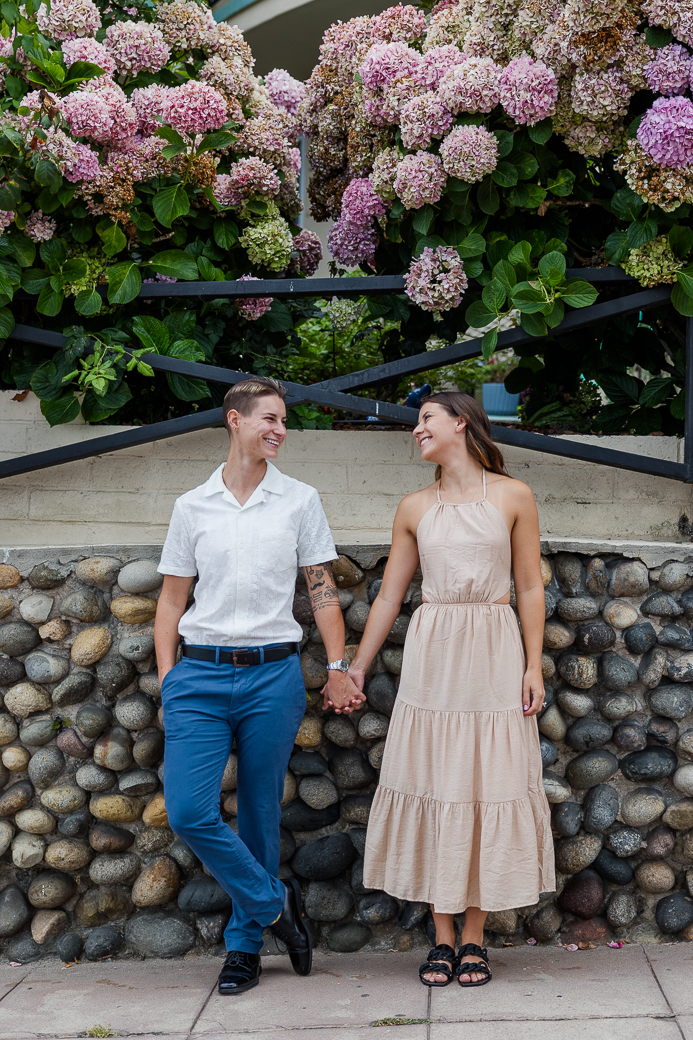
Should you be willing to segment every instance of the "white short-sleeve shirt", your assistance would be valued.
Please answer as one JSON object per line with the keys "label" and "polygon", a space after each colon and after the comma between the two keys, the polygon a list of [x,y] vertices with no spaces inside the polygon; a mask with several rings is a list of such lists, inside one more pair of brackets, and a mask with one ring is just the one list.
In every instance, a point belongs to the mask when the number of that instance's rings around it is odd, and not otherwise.
{"label": "white short-sleeve shirt", "polygon": [[176,500],[158,571],[167,576],[198,577],[193,604],[179,622],[179,633],[188,644],[243,647],[301,640],[303,631],[291,612],[298,568],[337,559],[334,543],[318,492],[313,487],[283,474],[268,461],[266,475],[245,504],[241,506],[223,482],[221,465],[206,482]]}

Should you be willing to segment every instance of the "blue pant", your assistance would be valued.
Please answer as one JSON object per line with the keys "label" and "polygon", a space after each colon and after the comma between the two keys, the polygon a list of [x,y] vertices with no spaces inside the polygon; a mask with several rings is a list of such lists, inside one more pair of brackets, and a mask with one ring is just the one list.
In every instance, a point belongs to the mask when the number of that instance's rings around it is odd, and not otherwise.
{"label": "blue pant", "polygon": [[[162,688],[165,734],[165,803],[171,828],[188,845],[233,899],[233,913],[225,932],[226,949],[255,953],[262,948],[262,930],[282,912],[286,887],[278,880],[280,803],[286,769],[305,708],[305,692],[298,654],[279,661],[244,668],[184,658],[166,675]],[[221,818],[219,803],[221,779],[235,738],[238,761],[238,836]]]}

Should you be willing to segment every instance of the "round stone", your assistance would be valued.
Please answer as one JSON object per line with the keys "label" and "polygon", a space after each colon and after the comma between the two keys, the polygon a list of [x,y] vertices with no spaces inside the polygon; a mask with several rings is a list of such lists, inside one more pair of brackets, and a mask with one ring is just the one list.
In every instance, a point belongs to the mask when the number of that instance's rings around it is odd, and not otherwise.
{"label": "round stone", "polygon": [[621,722],[615,726],[613,733],[613,743],[621,750],[628,752],[642,750],[647,745],[647,735],[643,726],[633,720]]}
{"label": "round stone", "polygon": [[603,848],[600,852],[592,866],[600,875],[605,880],[614,884],[623,885],[629,884],[633,878],[633,870],[626,860],[615,855],[611,850]]}
{"label": "round stone", "polygon": [[601,784],[588,790],[583,803],[584,821],[584,828],[589,833],[600,834],[609,828],[614,822],[618,814],[619,806],[619,797],[615,788],[607,784]]}
{"label": "round stone", "polygon": [[[142,816],[143,822],[149,827],[168,827],[169,823],[165,805],[164,796],[163,792],[159,792],[152,797],[144,809]],[[131,804],[140,800],[136,798],[130,798]]]}
{"label": "round stone", "polygon": [[152,793],[159,787],[159,781],[156,772],[149,769],[142,768],[131,770],[120,774],[118,781],[119,790],[124,793],[130,795],[143,795]]}
{"label": "round stone", "polygon": [[192,927],[182,918],[172,914],[145,913],[136,915],[127,922],[125,930],[127,942],[135,952],[145,957],[164,958],[181,957],[191,949],[195,942],[195,933]]}
{"label": "round stone", "polygon": [[486,930],[494,934],[506,936],[512,935],[517,931],[518,923],[518,915],[516,910],[511,909],[509,910],[490,912],[487,917],[484,926]]}
{"label": "round stone", "polygon": [[95,885],[112,885],[123,884],[133,880],[139,873],[141,869],[141,862],[138,856],[132,852],[120,852],[122,853],[101,854],[96,856],[92,861],[89,868],[89,878]]}
{"label": "round stone", "polygon": [[29,935],[19,935],[9,943],[6,951],[8,961],[21,964],[28,963],[39,959],[42,955],[42,947]]}
{"label": "round stone", "polygon": [[112,715],[109,709],[102,705],[98,704],[89,703],[81,706],[77,712],[75,720],[78,729],[87,740],[99,737],[110,724],[112,720]]}
{"label": "round stone", "polygon": [[138,595],[123,596],[113,600],[110,605],[111,613],[121,622],[132,625],[146,623],[152,620],[156,615],[157,601],[149,597]]}
{"label": "round stone", "polygon": [[681,625],[669,624],[663,627],[658,635],[658,643],[662,646],[683,650],[690,650],[693,646],[693,637],[689,628],[685,628]]}
{"label": "round stone", "polygon": [[381,652],[382,661],[387,671],[395,675],[401,674],[403,655],[403,650],[398,647],[387,647]]}
{"label": "round stone", "polygon": [[645,857],[649,859],[664,859],[673,854],[675,843],[675,836],[672,830],[668,827],[660,824],[647,834],[647,846],[644,852]]}
{"label": "round stone", "polygon": [[71,632],[71,627],[70,623],[61,618],[54,618],[39,627],[39,634],[42,640],[50,642],[59,642],[66,638]]}
{"label": "round stone", "polygon": [[610,741],[613,731],[612,726],[600,719],[589,717],[584,717],[576,720],[567,731],[565,739],[567,744],[576,751],[588,751],[602,746]]}
{"label": "round stone", "polygon": [[628,597],[641,595],[649,591],[649,575],[647,567],[639,560],[628,560],[617,563],[610,572],[608,591],[614,597],[624,596]]}
{"label": "round stone", "polygon": [[619,766],[619,761],[614,755],[603,749],[595,749],[584,753],[571,760],[568,764],[566,770],[566,778],[574,789],[586,789],[607,781],[617,770]]}
{"label": "round stone", "polygon": [[387,717],[374,712],[368,712],[359,718],[358,729],[359,736],[363,739],[368,740],[378,740],[384,738],[387,734],[389,726],[389,721]]}
{"label": "round stone", "polygon": [[558,934],[563,920],[560,910],[552,903],[547,903],[533,914],[527,921],[525,926],[528,934],[538,942],[548,942]]}
{"label": "round stone", "polygon": [[17,724],[10,714],[0,714],[0,746],[7,745],[17,738],[18,731]]}
{"label": "round stone", "polygon": [[62,814],[71,813],[85,805],[86,801],[85,791],[73,784],[62,784],[44,790],[40,797],[41,803],[50,810]]}
{"label": "round stone", "polygon": [[102,823],[98,823],[89,831],[89,842],[92,849],[100,853],[116,853],[123,852],[131,847],[135,839],[135,835],[126,829],[112,826]]}
{"label": "round stone", "polygon": [[681,594],[680,601],[685,617],[689,619],[693,619],[693,589],[688,589]]}
{"label": "round stone", "polygon": [[634,654],[643,654],[653,648],[657,639],[657,635],[654,628],[650,622],[643,622],[631,626],[626,629],[624,633],[624,641],[627,649]]}
{"label": "round stone", "polygon": [[115,726],[102,734],[97,740],[93,748],[94,760],[96,764],[108,769],[119,771],[130,767],[133,762],[131,751],[133,744],[132,739],[128,731],[121,726]]}
{"label": "round stone", "polygon": [[8,771],[21,772],[26,769],[30,759],[30,753],[27,748],[19,745],[11,745],[4,748],[1,758],[2,764]]}
{"label": "round stone", "polygon": [[693,728],[684,731],[680,736],[676,745],[678,753],[685,758],[693,759]]}
{"label": "round stone", "polygon": [[396,899],[383,891],[375,891],[364,894],[358,901],[357,907],[360,919],[365,923],[369,925],[381,924],[392,919],[397,915],[399,907]]}
{"label": "round stone", "polygon": [[638,617],[638,612],[632,605],[625,601],[621,600],[612,600],[605,605],[602,611],[602,615],[607,623],[613,628],[619,630],[624,630],[636,624]]}
{"label": "round stone", "polygon": [[118,646],[118,651],[122,657],[129,661],[136,662],[145,660],[151,656],[154,651],[154,641],[153,636],[144,634],[132,636],[127,636],[121,639]]}
{"label": "round stone", "polygon": [[29,902],[38,909],[52,909],[65,903],[75,894],[76,886],[74,879],[63,873],[50,871],[39,874],[33,881],[28,891]]}
{"label": "round stone", "polygon": [[4,617],[11,613],[14,608],[15,604],[11,599],[4,595],[0,595],[0,618]]}
{"label": "round stone", "polygon": [[126,823],[135,821],[143,815],[144,804],[140,798],[119,794],[106,794],[94,794],[90,801],[90,810],[93,816],[106,822]]}
{"label": "round stone", "polygon": [[15,830],[14,826],[8,819],[2,819],[0,822],[0,856],[4,855],[4,854],[10,846]]}
{"label": "round stone", "polygon": [[592,869],[584,869],[573,876],[566,884],[557,901],[559,908],[584,920],[588,920],[596,916],[603,900],[604,888],[602,879],[597,871]]}
{"label": "round stone", "polygon": [[662,685],[653,690],[648,698],[651,709],[655,714],[676,720],[683,719],[693,711],[693,686],[686,684],[676,685]]}
{"label": "round stone", "polygon": [[320,753],[313,751],[299,751],[292,755],[289,764],[289,768],[294,774],[302,776],[309,775],[318,775],[323,774],[328,771],[328,764],[326,760]]}
{"label": "round stone", "polygon": [[552,810],[552,821],[554,829],[563,837],[573,837],[577,835],[580,829],[582,818],[582,808],[579,803],[572,801],[566,801],[562,803],[555,805]]}
{"label": "round stone", "polygon": [[91,691],[94,681],[94,677],[91,672],[84,670],[74,670],[55,687],[52,696],[53,706],[62,707],[80,703]]}
{"label": "round stone", "polygon": [[693,923],[693,897],[683,892],[676,892],[659,900],[656,907],[655,914],[656,923],[661,931],[666,935],[676,934]]}
{"label": "round stone", "polygon": [[91,792],[97,792],[109,790],[114,786],[117,781],[117,777],[116,773],[91,761],[86,763],[79,768],[75,775],[76,784],[84,790]]}
{"label": "round stone", "polygon": [[563,679],[570,685],[579,689],[587,689],[593,686],[597,681],[597,657],[569,652],[561,655],[557,663],[558,670]]}
{"label": "round stone", "polygon": [[[544,589],[545,611],[545,620],[548,621],[554,613],[560,597],[552,590],[548,589]],[[511,602],[514,590],[511,586]]]}
{"label": "round stone", "polygon": [[595,557],[588,562],[586,569],[586,585],[588,592],[597,597],[603,595],[606,590],[608,583],[608,571],[606,565],[602,559]]}
{"label": "round stone", "polygon": [[57,736],[56,743],[60,750],[70,757],[81,759],[86,759],[90,757],[90,752],[81,739],[78,733],[73,727],[65,729],[61,729]]}
{"label": "round stone", "polygon": [[559,621],[547,621],[544,630],[543,644],[546,649],[564,649],[571,645],[575,640],[575,631],[569,626]]}
{"label": "round stone", "polygon": [[346,612],[345,617],[345,621],[349,628],[357,632],[364,632],[370,611],[370,606],[367,602],[359,601],[354,601]]}
{"label": "round stone", "polygon": [[624,858],[628,858],[635,855],[640,852],[642,841],[640,833],[632,827],[623,827],[616,831],[612,832],[606,836],[607,847],[618,857]]}
{"label": "round stone", "polygon": [[549,585],[552,578],[552,571],[549,559],[542,555],[540,559],[540,567],[543,585],[545,587]]}
{"label": "round stone", "polygon": [[620,691],[626,690],[638,681],[638,669],[632,661],[613,651],[606,651],[601,659],[604,684],[610,689]]}
{"label": "round stone", "polygon": [[369,705],[377,712],[387,716],[391,716],[397,694],[397,688],[395,680],[389,672],[380,672],[373,676],[369,681],[366,688],[366,694]]}
{"label": "round stone", "polygon": [[71,567],[68,565],[62,565],[56,560],[44,562],[35,566],[29,574],[28,577],[29,584],[34,588],[45,589],[51,589],[57,587],[62,584],[71,573]]}
{"label": "round stone", "polygon": [[596,617],[599,612],[599,607],[597,602],[593,599],[589,597],[563,598],[558,604],[557,611],[560,617],[567,621],[581,621]]}
{"label": "round stone", "polygon": [[158,672],[154,671],[139,674],[138,685],[141,692],[150,697],[160,698],[161,692],[158,676]]}
{"label": "round stone", "polygon": [[0,892],[0,937],[7,937],[13,935],[26,925],[32,916],[23,893],[16,885],[10,884]]}
{"label": "round stone", "polygon": [[136,848],[139,853],[145,856],[150,856],[166,850],[171,843],[174,837],[173,832],[168,828],[146,828],[137,834],[136,841]]}
{"label": "round stone", "polygon": [[693,762],[679,767],[674,774],[673,780],[674,786],[686,796],[693,797]]}
{"label": "round stone", "polygon": [[341,802],[341,815],[344,820],[349,823],[357,824],[361,826],[367,826],[373,797],[373,791],[362,794],[349,794],[345,795]]}
{"label": "round stone", "polygon": [[547,767],[554,764],[557,760],[558,756],[558,752],[556,746],[542,734],[540,736],[540,746],[542,762],[543,766]]}
{"label": "round stone", "polygon": [[538,725],[540,732],[551,740],[557,743],[561,742],[564,738],[568,729],[566,721],[557,705],[552,702],[541,715],[539,719]]}
{"label": "round stone", "polygon": [[352,588],[364,579],[364,573],[357,564],[344,555],[340,555],[337,561],[332,564],[332,571],[335,582],[338,589],[345,588]]}
{"label": "round stone", "polygon": [[138,730],[146,728],[156,717],[157,709],[154,703],[142,693],[134,693],[119,699],[115,704],[114,713],[121,726],[131,730]]}
{"label": "round stone", "polygon": [[549,804],[559,804],[565,802],[572,797],[572,791],[568,782],[563,778],[554,773],[549,770],[544,770],[543,777],[543,786],[546,797]]}
{"label": "round stone", "polygon": [[[583,653],[595,653],[603,651],[614,645],[616,638],[615,630],[603,621],[597,620],[581,625],[578,630],[575,647]],[[564,601],[568,603],[577,601]]]}
{"label": "round stone", "polygon": [[140,873],[133,886],[131,896],[133,903],[139,907],[157,906],[167,904],[176,898],[180,885],[180,877],[177,862],[168,856],[160,856],[148,864]]}
{"label": "round stone", "polygon": [[310,648],[300,655],[300,662],[304,684],[307,689],[320,689],[327,682],[328,674],[325,665],[324,655],[317,652],[312,652],[312,648]]}
{"label": "round stone", "polygon": [[660,780],[670,776],[676,768],[677,758],[675,752],[668,748],[655,746],[651,746],[639,751],[633,752],[621,758],[620,765],[621,771],[627,779],[636,782]]}
{"label": "round stone", "polygon": [[73,964],[78,961],[82,953],[84,946],[84,941],[78,933],[72,932],[61,935],[56,944],[56,951],[61,960],[66,963]]}
{"label": "round stone", "polygon": [[87,938],[84,949],[85,957],[90,961],[99,961],[116,953],[123,946],[123,937],[121,931],[110,925],[103,925],[93,929]]}
{"label": "round stone", "polygon": [[137,676],[137,672],[134,664],[119,656],[112,656],[98,662],[96,668],[98,682],[102,688],[106,697],[114,697],[132,683]]}
{"label": "round stone", "polygon": [[47,834],[55,830],[56,824],[55,818],[48,812],[42,809],[32,808],[27,808],[17,813],[15,819],[17,827],[22,831],[33,834]]}
{"label": "round stone", "polygon": [[611,721],[617,721],[625,718],[637,710],[637,703],[635,699],[631,694],[623,693],[612,693],[604,697],[599,704],[599,710],[604,717]]}
{"label": "round stone", "polygon": [[236,754],[232,752],[229,756],[222,776],[221,787],[221,791],[226,791],[235,790],[237,785],[237,777],[238,763]]}
{"label": "round stone", "polygon": [[85,585],[92,586],[107,590],[115,581],[122,564],[120,560],[108,557],[90,557],[79,562],[75,569],[75,577]]}
{"label": "round stone", "polygon": [[635,877],[638,885],[642,891],[649,893],[664,893],[670,891],[675,883],[675,874],[669,864],[659,861],[644,861],[635,869]]}
{"label": "round stone", "polygon": [[680,590],[688,581],[688,568],[686,564],[676,561],[672,561],[664,565],[661,569],[658,583],[663,590],[668,592]]}
{"label": "round stone", "polygon": [[577,555],[562,552],[557,554],[554,560],[554,568],[557,581],[563,591],[570,596],[576,596],[582,583],[583,573],[583,568],[580,559]]}
{"label": "round stone", "polygon": [[44,623],[49,617],[53,604],[53,598],[39,593],[27,597],[19,603],[19,611],[22,618],[26,621],[34,625],[39,625]]}
{"label": "round stone", "polygon": [[0,686],[6,686],[13,685],[24,677],[25,673],[24,666],[22,662],[13,658],[4,657],[0,657]]}
{"label": "round stone", "polygon": [[329,880],[344,872],[351,864],[356,857],[356,851],[347,834],[332,834],[308,843],[297,850],[291,861],[292,870],[301,877],[315,881]]}
{"label": "round stone", "polygon": [[147,729],[140,732],[134,745],[132,753],[135,762],[140,766],[147,767],[156,765],[160,761],[163,756],[164,746],[164,735],[162,731],[158,729]]}
{"label": "round stone", "polygon": [[19,832],[11,843],[12,853],[12,860],[15,866],[21,869],[28,869],[40,863],[43,859],[45,847],[45,840],[43,836],[30,834],[26,832]]}
{"label": "round stone", "polygon": [[569,715],[575,718],[580,718],[589,714],[594,708],[594,703],[592,697],[588,694],[578,690],[574,690],[570,688],[564,688],[557,693],[557,701],[561,708]]}
{"label": "round stone", "polygon": [[76,666],[87,667],[102,659],[111,647],[111,636],[107,628],[100,625],[82,630],[77,634],[71,648],[71,657]]}
{"label": "round stone", "polygon": [[586,835],[565,839],[559,842],[556,847],[556,867],[562,874],[575,874],[591,865],[597,857],[602,847],[602,840],[601,835]]}
{"label": "round stone", "polygon": [[340,797],[334,784],[327,776],[306,776],[300,781],[298,789],[301,799],[309,806],[315,809],[323,809],[338,802]]}
{"label": "round stone", "polygon": [[78,871],[85,867],[92,859],[92,851],[85,842],[74,839],[65,838],[49,844],[44,855],[45,861],[49,866],[62,871]]}
{"label": "round stone", "polygon": [[401,645],[405,642],[407,632],[411,619],[408,615],[399,615],[396,619],[387,637],[388,641]]}
{"label": "round stone", "polygon": [[27,780],[21,780],[6,788],[0,795],[0,817],[5,817],[13,815],[30,804],[34,796],[34,791],[31,783]]}
{"label": "round stone", "polygon": [[542,676],[544,680],[549,680],[555,677],[556,673],[555,663],[552,657],[546,653],[542,653]]}
{"label": "round stone", "polygon": [[333,774],[338,787],[347,789],[363,787],[374,781],[377,775],[375,771],[359,750],[355,748],[341,749],[334,756],[331,763]]}
{"label": "round stone", "polygon": [[637,904],[633,894],[629,891],[617,891],[612,894],[607,909],[607,919],[610,925],[615,928],[622,928],[630,926],[637,916]]}
{"label": "round stone", "polygon": [[33,682],[26,681],[17,684],[9,689],[4,698],[5,706],[12,714],[21,718],[26,718],[33,713],[46,710],[51,707],[51,699],[49,693],[41,686]]}
{"label": "round stone", "polygon": [[136,560],[124,566],[118,575],[118,584],[122,591],[129,594],[139,594],[153,591],[159,588],[163,581],[163,575],[157,571],[157,564],[150,560]]}
{"label": "round stone", "polygon": [[300,798],[296,798],[281,809],[281,825],[291,831],[303,832],[317,830],[335,823],[339,818],[340,813],[339,808],[336,804],[320,810],[314,809],[306,804]]}
{"label": "round stone", "polygon": [[328,938],[328,949],[334,952],[356,952],[369,942],[373,934],[368,926],[360,922],[352,920],[336,924],[332,929]]}
{"label": "round stone", "polygon": [[88,809],[84,808],[62,818],[58,822],[58,829],[61,834],[66,837],[80,837],[86,835],[88,830],[91,819]]}
{"label": "round stone", "polygon": [[356,745],[358,737],[356,729],[349,719],[341,715],[336,715],[326,720],[324,726],[324,733],[325,737],[338,746],[344,748],[352,748]]}
{"label": "round stone", "polygon": [[93,623],[101,619],[104,611],[104,601],[100,592],[92,588],[83,588],[69,594],[61,601],[59,609],[62,615],[82,622]]}
{"label": "round stone", "polygon": [[6,589],[14,587],[21,583],[21,575],[18,569],[12,565],[4,564],[0,564],[0,589]]}
{"label": "round stone", "polygon": [[693,653],[689,652],[683,653],[675,660],[669,662],[667,672],[669,678],[676,682],[684,683],[693,681]]}
{"label": "round stone", "polygon": [[331,922],[340,920],[346,916],[353,906],[354,898],[352,890],[344,882],[332,881],[312,881],[309,885],[304,901],[305,911],[308,917],[313,920]]}
{"label": "round stone", "polygon": [[673,720],[660,716],[651,716],[648,721],[647,726],[647,735],[659,744],[668,747],[672,747],[676,746],[679,736],[678,726]]}
{"label": "round stone", "polygon": [[640,609],[643,614],[658,617],[675,617],[680,615],[684,610],[674,597],[665,592],[655,592],[642,603]]}
{"label": "round stone", "polygon": [[180,910],[187,912],[205,913],[218,912],[230,908],[232,904],[231,897],[215,879],[207,875],[202,875],[194,878],[183,887],[178,896],[178,905]]}
{"label": "round stone", "polygon": [[381,768],[385,749],[385,741],[380,741],[371,747],[368,752],[368,758],[369,762],[374,768],[379,770]]}
{"label": "round stone", "polygon": [[[684,799],[668,806],[663,817],[663,822],[676,830],[685,831],[693,828],[693,799]],[[690,854],[687,859],[693,859],[693,854]],[[690,851],[693,853],[693,846]]]}
{"label": "round stone", "polygon": [[[621,817],[624,823],[631,827],[639,827],[646,826],[654,822],[663,814],[666,807],[665,802],[661,794],[656,788],[643,787],[634,790],[630,790],[623,796],[621,806]],[[612,845],[613,851],[620,855],[618,850]]]}

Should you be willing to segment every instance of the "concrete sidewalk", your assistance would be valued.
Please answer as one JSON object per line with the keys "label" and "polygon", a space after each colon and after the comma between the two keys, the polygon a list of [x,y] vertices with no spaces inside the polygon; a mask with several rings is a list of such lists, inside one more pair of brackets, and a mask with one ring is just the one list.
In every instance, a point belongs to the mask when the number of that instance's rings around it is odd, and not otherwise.
{"label": "concrete sidewalk", "polygon": [[[96,1026],[108,1027],[114,1035],[141,1040],[298,1040],[302,1035],[313,1040],[383,1040],[388,1035],[400,1040],[656,1040],[693,1040],[693,943],[667,946],[630,946],[570,952],[559,947],[509,948],[490,951],[494,978],[488,986],[462,991],[456,983],[439,990],[426,990],[415,977],[422,953],[317,954],[312,976],[304,980],[293,975],[287,957],[265,957],[261,985],[244,996],[220,998],[215,990],[219,961],[202,957],[179,961],[119,961],[82,964],[68,968],[52,961],[18,967],[0,967],[0,1040],[27,1040],[83,1037]],[[410,1023],[392,1024],[387,1019],[408,1019]]]}

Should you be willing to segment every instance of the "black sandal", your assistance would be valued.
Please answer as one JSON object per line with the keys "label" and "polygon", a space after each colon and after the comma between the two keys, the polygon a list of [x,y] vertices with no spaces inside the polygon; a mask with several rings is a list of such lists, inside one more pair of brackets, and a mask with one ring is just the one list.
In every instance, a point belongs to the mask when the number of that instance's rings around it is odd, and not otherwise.
{"label": "black sandal", "polygon": [[[491,981],[492,975],[488,962],[488,956],[487,949],[472,943],[461,946],[458,955],[458,966],[456,970],[456,975],[460,986],[464,988],[484,985]],[[485,978],[475,981],[462,982],[460,976],[473,973],[485,974]],[[484,959],[473,963],[462,959],[470,954]]]}
{"label": "black sandal", "polygon": [[[419,978],[426,987],[445,987],[453,981],[453,973],[458,961],[454,949],[446,944],[440,944],[429,951],[426,963],[421,965],[419,969]],[[446,982],[429,981],[423,976],[430,973],[438,973],[446,976]]]}

